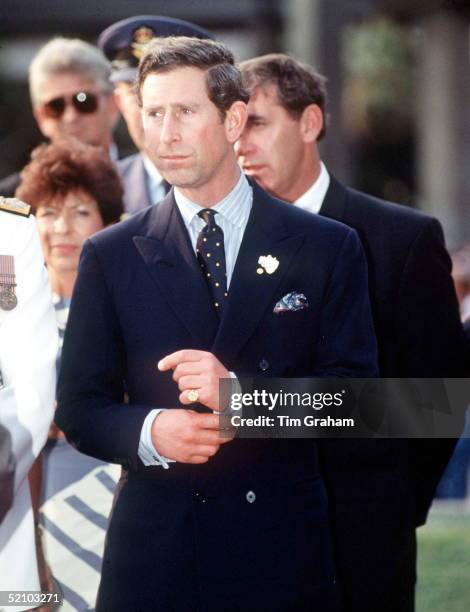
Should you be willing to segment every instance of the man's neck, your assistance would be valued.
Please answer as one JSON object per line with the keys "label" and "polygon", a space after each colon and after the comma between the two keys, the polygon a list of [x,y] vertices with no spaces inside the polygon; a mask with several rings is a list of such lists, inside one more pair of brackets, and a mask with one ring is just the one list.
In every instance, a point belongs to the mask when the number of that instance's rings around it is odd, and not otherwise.
{"label": "man's neck", "polygon": [[191,188],[176,187],[180,193],[188,199],[204,208],[211,208],[224,199],[234,188],[239,180],[241,171],[234,158],[233,164],[229,164],[226,169],[217,171],[217,175],[203,185]]}
{"label": "man's neck", "polygon": [[294,202],[310,189],[318,179],[321,171],[320,157],[316,147],[309,150],[303,157],[302,162],[297,169],[294,182],[283,191],[285,192],[278,194],[273,194],[278,198],[291,203]]}

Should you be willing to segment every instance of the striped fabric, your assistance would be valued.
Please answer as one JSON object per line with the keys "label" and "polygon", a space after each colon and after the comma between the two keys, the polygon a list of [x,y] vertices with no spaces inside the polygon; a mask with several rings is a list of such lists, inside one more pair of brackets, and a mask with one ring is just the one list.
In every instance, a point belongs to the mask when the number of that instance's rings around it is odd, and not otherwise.
{"label": "striped fabric", "polygon": [[[79,453],[64,439],[50,439],[44,450],[42,504],[40,510],[40,521],[43,527],[43,543],[45,555],[52,572],[64,593],[63,611],[75,610],[82,611],[94,609],[100,577],[105,535],[115,487],[120,475],[120,466],[106,463]],[[60,361],[60,354],[71,301],[54,294],[53,298],[59,332],[60,344],[57,365]]]}
{"label": "striped fabric", "polygon": [[60,586],[64,595],[63,611],[77,611],[93,610],[100,578],[105,535],[114,491],[120,472],[120,466],[102,463],[80,454],[64,440],[58,440],[53,447],[47,449],[45,459],[46,495],[40,511],[40,521],[43,527],[43,543],[45,555],[53,574]]}

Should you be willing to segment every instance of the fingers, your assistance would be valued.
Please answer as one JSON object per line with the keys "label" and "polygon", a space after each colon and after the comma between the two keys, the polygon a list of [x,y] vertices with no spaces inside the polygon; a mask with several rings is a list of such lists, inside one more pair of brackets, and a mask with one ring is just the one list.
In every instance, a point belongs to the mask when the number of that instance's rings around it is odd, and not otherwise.
{"label": "fingers", "polygon": [[164,410],[156,416],[152,424],[151,434],[154,447],[162,456],[184,463],[203,463],[216,454],[222,444],[226,443],[230,438],[221,438],[219,428],[219,417],[211,413],[202,414],[188,410]]}
{"label": "fingers", "polygon": [[170,369],[175,369],[179,364],[187,362],[195,362],[199,361],[207,355],[207,352],[198,350],[190,349],[183,349],[166,356],[158,362],[158,369],[161,371],[166,371]]}
{"label": "fingers", "polygon": [[197,440],[197,444],[203,446],[215,446],[220,444],[219,431],[217,430],[199,430],[195,443]]}
{"label": "fingers", "polygon": [[200,374],[204,372],[204,366],[200,359],[199,361],[185,362],[179,363],[176,367],[173,372],[173,380],[178,383],[180,379],[186,376],[191,375],[196,375]]}
{"label": "fingers", "polygon": [[194,455],[187,461],[186,462],[186,463],[195,464],[200,464],[207,463],[209,459],[209,457],[208,456],[204,456]]}
{"label": "fingers", "polygon": [[210,379],[209,376],[199,375],[187,375],[189,376],[184,376],[179,379],[178,384],[180,391],[184,391],[190,389],[195,389],[199,390],[210,383]]}
{"label": "fingers", "polygon": [[207,406],[212,409],[216,409],[213,407],[208,405],[207,400],[210,395],[211,391],[210,387],[206,385],[200,381],[195,381],[194,384],[188,385],[183,386],[188,387],[183,389],[179,396],[180,402],[184,405],[190,405],[196,403],[196,402]]}
{"label": "fingers", "polygon": [[211,413],[195,413],[193,418],[195,426],[201,429],[206,430],[212,430],[219,431],[220,418],[219,416]]}
{"label": "fingers", "polygon": [[215,455],[219,449],[219,444],[215,445],[208,445],[206,446],[202,445],[195,448],[194,453],[195,456],[201,456],[209,458]]}

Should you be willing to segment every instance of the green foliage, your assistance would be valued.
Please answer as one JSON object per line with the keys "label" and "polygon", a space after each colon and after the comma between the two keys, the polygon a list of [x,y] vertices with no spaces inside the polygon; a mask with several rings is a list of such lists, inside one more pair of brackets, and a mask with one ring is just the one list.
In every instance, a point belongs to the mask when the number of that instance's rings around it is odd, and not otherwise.
{"label": "green foliage", "polygon": [[417,599],[417,612],[463,612],[470,609],[470,514],[439,513],[435,512],[431,514],[427,525],[418,530],[418,576]]}
{"label": "green foliage", "polygon": [[343,64],[345,68],[344,112],[349,117],[348,126],[353,133],[365,133],[374,134],[380,137],[393,137],[406,131],[412,123],[414,110],[413,99],[414,83],[414,32],[388,18],[381,17],[346,27],[343,37]]}

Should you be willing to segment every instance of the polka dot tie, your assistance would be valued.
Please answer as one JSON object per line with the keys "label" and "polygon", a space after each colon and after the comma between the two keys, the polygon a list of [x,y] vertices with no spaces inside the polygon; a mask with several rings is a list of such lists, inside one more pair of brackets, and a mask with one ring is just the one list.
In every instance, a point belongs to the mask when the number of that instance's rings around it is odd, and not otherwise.
{"label": "polka dot tie", "polygon": [[215,221],[215,216],[217,212],[210,209],[204,209],[197,214],[207,223],[202,229],[198,237],[196,245],[196,251],[198,260],[209,287],[214,302],[214,306],[220,317],[221,316],[227,295],[226,263],[224,245],[224,235],[222,229]]}

